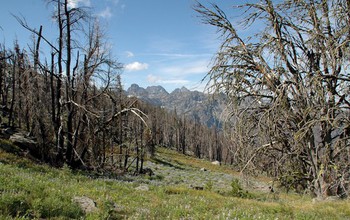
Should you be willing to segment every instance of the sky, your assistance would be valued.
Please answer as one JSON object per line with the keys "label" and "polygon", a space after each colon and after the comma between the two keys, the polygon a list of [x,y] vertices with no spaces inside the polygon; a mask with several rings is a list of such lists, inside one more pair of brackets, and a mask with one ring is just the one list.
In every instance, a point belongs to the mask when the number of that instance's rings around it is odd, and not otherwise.
{"label": "sky", "polygon": [[[121,75],[124,90],[134,83],[143,87],[161,85],[169,92],[184,86],[191,90],[203,91],[206,83],[200,83],[209,70],[211,63],[220,41],[215,28],[202,23],[197,13],[193,10],[194,0],[70,0],[70,7],[88,6],[92,13],[97,16],[103,27],[107,40],[111,46],[113,56],[125,66]],[[2,3],[0,10],[0,41],[11,47],[15,38],[19,41],[20,46],[24,47],[31,44],[31,34],[19,24],[13,15],[24,17],[30,26],[37,29],[43,24],[43,35],[50,36],[55,39],[54,33],[57,28],[51,17],[53,10],[52,5],[48,5],[44,0],[10,0]],[[211,0],[227,11],[240,1],[227,1]],[[207,5],[209,0],[198,1]]]}

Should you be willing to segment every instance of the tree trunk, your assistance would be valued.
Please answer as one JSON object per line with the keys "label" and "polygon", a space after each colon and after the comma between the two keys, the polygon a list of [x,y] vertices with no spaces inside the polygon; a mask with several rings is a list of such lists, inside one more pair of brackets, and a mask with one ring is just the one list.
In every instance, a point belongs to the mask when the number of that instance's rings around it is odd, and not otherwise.
{"label": "tree trunk", "polygon": [[59,30],[58,49],[58,74],[56,92],[56,102],[57,106],[56,111],[57,114],[55,118],[56,118],[56,130],[55,130],[57,142],[57,154],[56,161],[57,165],[59,165],[63,162],[64,158],[64,137],[63,133],[62,114],[62,90],[63,68],[63,56],[62,58],[63,50],[63,40],[64,36],[63,29],[63,20],[61,16],[61,0],[57,0],[57,9]]}

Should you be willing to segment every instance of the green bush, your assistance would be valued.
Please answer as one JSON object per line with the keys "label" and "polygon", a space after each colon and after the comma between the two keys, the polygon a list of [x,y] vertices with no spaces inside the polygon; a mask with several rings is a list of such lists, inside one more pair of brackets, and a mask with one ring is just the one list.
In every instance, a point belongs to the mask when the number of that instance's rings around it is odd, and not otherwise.
{"label": "green bush", "polygon": [[233,179],[231,183],[232,190],[231,191],[231,196],[242,198],[251,198],[253,197],[252,194],[251,194],[247,191],[242,188],[241,184],[240,184],[238,179]]}
{"label": "green bush", "polygon": [[206,190],[211,191],[213,188],[213,182],[214,181],[211,180],[207,181],[204,187]]}
{"label": "green bush", "polygon": [[62,196],[55,196],[57,197],[50,196],[45,197],[47,198],[43,198],[37,199],[34,203],[34,207],[37,213],[36,212],[37,217],[44,218],[62,217],[67,218],[71,218],[76,219],[83,216],[84,214],[80,207],[76,204],[69,200],[69,198],[65,198]]}
{"label": "green bush", "polygon": [[31,206],[23,194],[13,195],[15,194],[7,194],[0,197],[0,213],[13,217],[25,217],[29,215],[30,215]]}

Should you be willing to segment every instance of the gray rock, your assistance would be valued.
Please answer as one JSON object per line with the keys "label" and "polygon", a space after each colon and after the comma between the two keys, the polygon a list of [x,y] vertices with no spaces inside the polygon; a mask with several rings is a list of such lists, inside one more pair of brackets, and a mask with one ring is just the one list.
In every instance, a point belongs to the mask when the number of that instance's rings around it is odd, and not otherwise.
{"label": "gray rock", "polygon": [[80,197],[75,197],[71,200],[77,203],[85,213],[89,213],[97,211],[96,203],[91,199],[87,197],[84,196]]}
{"label": "gray rock", "polygon": [[135,188],[135,189],[139,191],[149,191],[149,187],[146,185],[141,185]]}
{"label": "gray rock", "polygon": [[220,165],[222,164],[218,161],[217,161],[210,162],[214,165]]}
{"label": "gray rock", "polygon": [[33,157],[39,158],[40,157],[40,153],[38,148],[37,145],[38,145],[37,142],[29,137],[28,137],[24,134],[19,132],[11,135],[9,139],[13,144],[19,147],[23,150],[28,150]]}

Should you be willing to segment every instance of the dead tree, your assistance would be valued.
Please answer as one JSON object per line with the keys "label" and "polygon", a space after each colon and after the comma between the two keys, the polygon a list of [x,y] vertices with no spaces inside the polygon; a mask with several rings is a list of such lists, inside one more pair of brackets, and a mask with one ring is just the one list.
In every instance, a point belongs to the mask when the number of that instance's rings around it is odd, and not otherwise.
{"label": "dead tree", "polygon": [[[347,68],[348,64],[350,31],[349,1],[324,0],[320,1],[288,1],[276,2],[269,0],[264,0],[257,3],[250,3],[236,7],[246,12],[244,20],[239,25],[235,23],[214,3],[210,8],[199,3],[194,7],[205,23],[215,26],[221,35],[222,41],[210,71],[207,76],[210,81],[210,90],[226,93],[230,101],[231,111],[228,122],[233,126],[237,126],[241,118],[249,118],[254,127],[248,133],[240,133],[242,140],[251,140],[246,146],[254,157],[242,158],[254,168],[273,160],[276,168],[276,177],[282,180],[289,180],[309,190],[319,197],[330,195],[343,195],[350,176],[346,171],[349,167],[346,157],[349,147],[349,135],[344,131],[349,125],[350,96],[349,91],[350,78]],[[254,30],[249,37],[243,38],[238,27],[243,25]]]}

